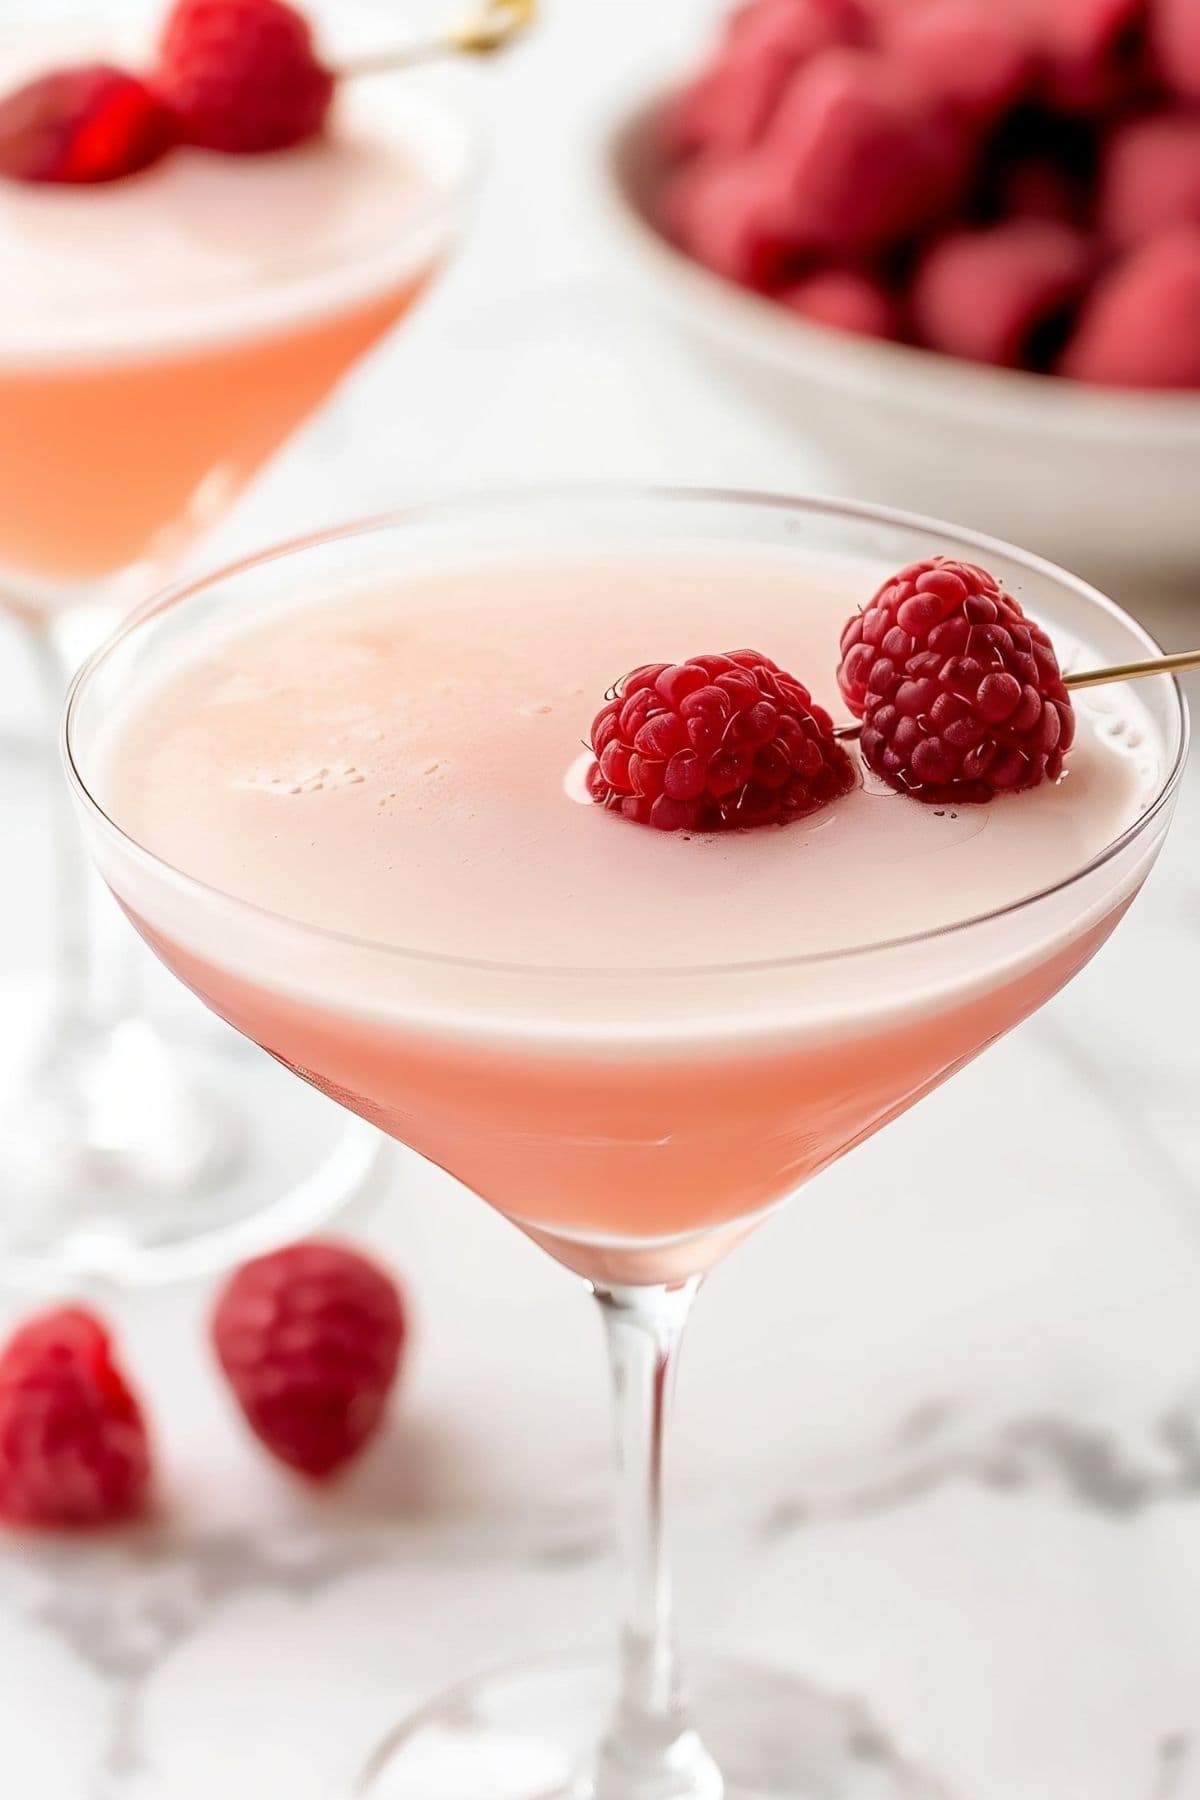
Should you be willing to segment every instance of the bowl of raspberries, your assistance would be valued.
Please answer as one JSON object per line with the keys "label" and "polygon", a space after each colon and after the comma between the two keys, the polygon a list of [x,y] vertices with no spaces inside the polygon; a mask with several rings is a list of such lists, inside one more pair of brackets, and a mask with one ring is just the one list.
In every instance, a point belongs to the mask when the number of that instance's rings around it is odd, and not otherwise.
{"label": "bowl of raspberries", "polygon": [[821,453],[838,485],[873,498],[956,517],[1087,569],[1188,578],[1200,565],[1200,0],[780,0],[742,0],[693,69],[624,100],[599,140],[607,218],[655,295],[698,342]]}

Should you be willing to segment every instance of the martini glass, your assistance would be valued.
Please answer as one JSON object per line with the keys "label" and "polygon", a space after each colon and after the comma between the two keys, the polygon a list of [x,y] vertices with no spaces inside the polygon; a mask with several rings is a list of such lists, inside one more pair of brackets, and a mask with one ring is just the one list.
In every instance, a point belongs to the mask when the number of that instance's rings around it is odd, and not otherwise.
{"label": "martini glass", "polygon": [[[1100,947],[1134,898],[1164,841],[1186,748],[1186,716],[1177,686],[1159,677],[1128,701],[1156,749],[1147,786],[1098,848],[1051,885],[902,939],[879,932],[831,952],[758,960],[724,930],[710,962],[643,967],[636,946],[606,942],[604,914],[587,921],[595,967],[482,959],[465,931],[458,954],[434,954],[273,912],[156,855],[134,823],[141,761],[120,759],[124,715],[184,665],[228,671],[224,650],[248,620],[281,655],[298,607],[342,608],[370,587],[405,629],[405,588],[439,568],[536,565],[547,546],[575,543],[662,568],[662,557],[794,555],[799,606],[816,558],[894,567],[939,552],[981,561],[1089,665],[1125,662],[1154,650],[1145,632],[1099,593],[1047,563],[952,528],[854,504],[706,493],[601,491],[481,498],[423,508],[287,546],[171,592],[136,615],[88,664],[73,687],[64,732],[68,775],[97,864],[131,919],[168,966],[220,1014],[307,1079],[462,1179],[592,1287],[606,1330],[616,1396],[622,1608],[619,1654],[610,1660],[561,1659],[470,1682],[402,1725],[374,1757],[359,1791],[374,1800],[929,1800],[942,1793],[934,1776],[902,1764],[864,1711],[792,1677],[715,1657],[679,1664],[664,1546],[664,1442],[674,1371],[686,1318],[705,1271],[805,1180],[903,1110],[1052,996]],[[229,788],[185,749],[174,775],[194,786],[214,836],[225,837]],[[638,827],[596,819],[617,854],[640,855]],[[520,579],[501,629],[520,630]],[[186,746],[189,707],[174,688],[170,716],[182,713]],[[391,613],[371,615],[375,643]]]}
{"label": "martini glass", "polygon": [[[255,474],[422,295],[459,238],[473,183],[473,135],[435,78],[394,75],[348,86],[328,138],[271,157],[241,158],[180,150],[146,172],[95,190],[0,184],[0,237],[8,296],[0,300],[0,605],[25,626],[45,693],[47,750],[70,675],[133,603],[154,590],[196,537],[217,523]],[[361,1188],[377,1162],[378,1141],[331,1108],[291,1104],[293,1085],[270,1062],[206,1020],[152,1023],[139,996],[136,951],[95,883],[69,808],[53,773],[54,967],[5,997],[6,1040],[24,1050],[22,1064],[0,1082],[0,1183],[9,1199],[0,1244],[5,1279],[46,1285],[92,1275],[141,1283],[197,1272],[314,1225]],[[93,49],[88,30],[14,33],[5,48],[6,81]]]}

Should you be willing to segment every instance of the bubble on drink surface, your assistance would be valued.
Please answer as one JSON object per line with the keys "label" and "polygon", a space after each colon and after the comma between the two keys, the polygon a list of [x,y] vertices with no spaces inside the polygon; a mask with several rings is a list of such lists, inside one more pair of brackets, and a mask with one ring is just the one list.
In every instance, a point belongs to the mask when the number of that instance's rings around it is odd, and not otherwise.
{"label": "bubble on drink surface", "polygon": [[1148,796],[1160,780],[1160,749],[1150,720],[1138,699],[1118,684],[1084,690],[1073,698],[1076,710],[1091,716],[1099,737],[1125,755],[1137,771],[1140,784]]}
{"label": "bubble on drink surface", "polygon": [[237,789],[291,797],[297,797],[359,785],[367,781],[366,773],[355,764],[342,763],[331,765],[322,765],[284,773],[257,770],[233,778],[231,786]]}

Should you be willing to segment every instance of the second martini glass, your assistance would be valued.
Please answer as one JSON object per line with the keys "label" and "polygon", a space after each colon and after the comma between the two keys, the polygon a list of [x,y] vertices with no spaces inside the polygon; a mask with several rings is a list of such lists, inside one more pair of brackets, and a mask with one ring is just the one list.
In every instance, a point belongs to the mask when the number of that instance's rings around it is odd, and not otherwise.
{"label": "second martini glass", "polygon": [[[867,600],[879,572],[939,553],[984,563],[1086,668],[1129,661],[1154,650],[1143,630],[1092,589],[1044,563],[968,533],[860,506],[706,493],[558,493],[434,506],[282,548],[169,595],[127,624],[76,681],[66,720],[67,769],[99,868],[148,942],[209,1005],[316,1085],[458,1176],[592,1286],[606,1331],[616,1395],[622,1588],[620,1656],[611,1664],[573,1657],[470,1682],[402,1725],[365,1772],[362,1794],[381,1800],[941,1800],[937,1781],[902,1764],[864,1712],[792,1678],[720,1658],[695,1660],[686,1679],[676,1651],[662,1526],[665,1431],[680,1338],[703,1272],[807,1178],[897,1115],[1048,999],[1090,959],[1135,897],[1165,838],[1187,743],[1179,690],[1162,677],[1086,716],[1066,783],[965,818],[859,787],[814,820],[700,843],[670,839],[577,804],[571,772],[594,678],[648,654],[687,655],[701,630],[735,644],[770,623],[770,648],[829,689],[842,607]],[[897,934],[890,872],[904,859],[937,882],[938,925]],[[332,786],[304,796],[288,771],[319,750]],[[591,953],[588,963],[554,961],[564,932]],[[232,698],[249,687],[263,702],[249,727]],[[1040,856],[1057,874],[1031,886],[1022,865]],[[429,809],[451,808],[449,837],[429,833]],[[823,883],[837,876],[839,911],[821,914]],[[195,810],[180,833],[174,792],[190,792]],[[362,925],[374,889],[377,929]]]}
{"label": "second martini glass", "polygon": [[[423,77],[387,76],[356,85],[340,99],[328,137],[281,154],[240,159],[182,150],[146,172],[94,190],[0,184],[0,233],[6,292],[0,300],[0,603],[27,628],[51,716],[81,658],[235,500],[247,482],[425,290],[460,236],[473,183],[473,134]],[[320,1108],[280,1106],[291,1094],[280,1071],[230,1038],[169,1030],[146,1019],[124,936],[98,906],[75,823],[53,782],[56,923],[50,1000],[5,998],[6,1035],[25,1061],[0,1094],[0,1181],[7,1197],[0,1256],[4,1278],[52,1284],[64,1273],[146,1282],[216,1264],[316,1223],[361,1186],[375,1159],[375,1141]],[[86,39],[30,28],[5,42],[5,81],[87,51]]]}

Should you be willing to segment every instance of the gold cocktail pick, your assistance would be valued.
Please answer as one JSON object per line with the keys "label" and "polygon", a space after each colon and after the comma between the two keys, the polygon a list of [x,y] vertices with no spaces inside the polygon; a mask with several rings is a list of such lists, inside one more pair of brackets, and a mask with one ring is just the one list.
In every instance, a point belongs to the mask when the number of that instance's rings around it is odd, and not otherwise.
{"label": "gold cocktail pick", "polygon": [[339,77],[345,79],[393,72],[451,55],[486,57],[505,49],[532,25],[536,17],[538,0],[481,0],[476,7],[447,29],[440,37],[406,46],[369,53],[341,64],[338,70]]}
{"label": "gold cocktail pick", "polygon": [[1067,689],[1084,688],[1130,679],[1135,679],[1162,674],[1179,673],[1200,669],[1200,650],[1190,650],[1132,662],[1066,674],[1062,678]]}
{"label": "gold cocktail pick", "polygon": [[[1180,673],[1200,669],[1200,648],[1127,663],[1071,673],[1063,675],[1064,686],[1069,690],[1086,688],[1121,681],[1165,674]],[[861,731],[861,722],[856,722],[835,728],[834,737],[846,740],[857,738]]]}

